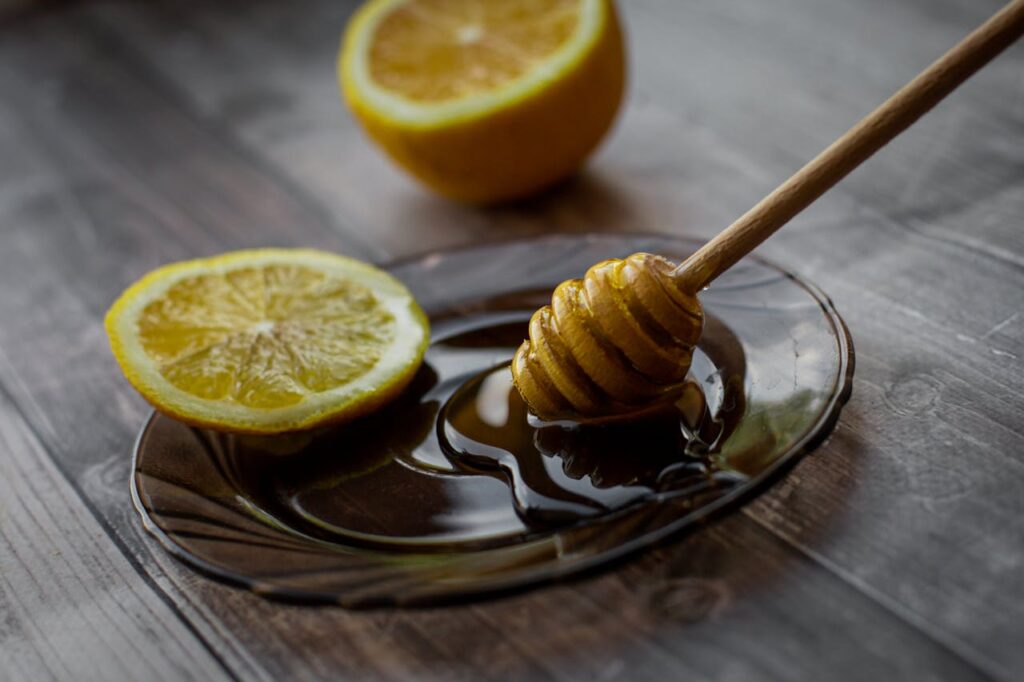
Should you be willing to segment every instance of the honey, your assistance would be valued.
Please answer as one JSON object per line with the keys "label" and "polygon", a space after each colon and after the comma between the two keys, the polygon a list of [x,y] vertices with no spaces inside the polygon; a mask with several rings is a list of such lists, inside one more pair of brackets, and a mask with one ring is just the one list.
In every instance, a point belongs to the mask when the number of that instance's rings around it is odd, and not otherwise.
{"label": "honey", "polygon": [[[380,412],[353,423],[299,438],[289,451],[289,439],[235,438],[237,483],[261,509],[280,522],[320,539],[394,550],[447,551],[453,548],[476,549],[504,545],[629,509],[667,493],[698,496],[714,491],[716,495],[738,480],[736,473],[720,471],[715,462],[715,449],[733,423],[719,414],[726,390],[710,358],[700,351],[694,357],[695,370],[713,378],[707,385],[688,379],[676,403],[629,422],[582,424],[567,421],[543,422],[532,415],[513,384],[508,361],[526,329],[528,311],[510,314],[482,313],[435,325],[435,340],[417,377],[403,396]],[[716,404],[708,405],[707,391]]]}
{"label": "honey", "polygon": [[502,365],[472,379],[454,394],[440,413],[439,434],[443,448],[450,460],[469,473],[498,474],[508,483],[516,513],[531,527],[559,527],[629,507],[666,491],[690,490],[695,493],[717,485],[714,466],[708,461],[709,444],[703,438],[716,439],[715,427],[706,410],[702,394],[696,384],[690,384],[678,403],[634,420],[604,424],[584,424],[568,421],[547,423],[531,415],[512,381],[509,366]]}

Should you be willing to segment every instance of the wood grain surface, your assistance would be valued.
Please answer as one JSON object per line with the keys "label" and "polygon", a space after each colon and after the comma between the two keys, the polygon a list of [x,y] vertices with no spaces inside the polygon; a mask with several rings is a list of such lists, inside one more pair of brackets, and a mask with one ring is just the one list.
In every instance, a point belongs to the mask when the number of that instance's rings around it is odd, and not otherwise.
{"label": "wood grain surface", "polygon": [[302,245],[336,250],[377,261],[447,246],[550,232],[643,231],[712,236],[1001,5],[992,0],[630,0],[621,3],[632,55],[629,102],[611,138],[579,177],[529,202],[487,210],[461,207],[424,193],[369,146],[339,101],[333,73],[339,34],[355,2],[243,0],[133,3],[102,0],[21,10],[0,25],[0,679],[508,680],[837,679],[1017,680],[1024,669],[1024,154],[1024,45],[1015,46],[758,250],[818,284],[832,296],[851,329],[858,354],[854,393],[831,440],[750,506],[697,533],[585,578],[497,599],[442,609],[351,611],[280,605],[201,577],[167,556],[142,530],[128,498],[129,453],[148,409],[123,380],[106,346],[100,317],[120,290],[147,270],[170,260],[256,245]]}

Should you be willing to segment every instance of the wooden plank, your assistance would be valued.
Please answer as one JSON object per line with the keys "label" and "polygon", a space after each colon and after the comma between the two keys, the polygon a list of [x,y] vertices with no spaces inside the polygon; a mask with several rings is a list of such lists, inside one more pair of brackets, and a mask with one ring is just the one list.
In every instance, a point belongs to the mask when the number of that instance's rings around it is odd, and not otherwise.
{"label": "wooden plank", "polygon": [[[966,184],[936,171],[924,178],[961,199],[980,241],[997,234],[1008,257],[967,250],[949,212],[923,224],[856,207],[858,194],[841,194],[813,218],[784,231],[770,252],[821,282],[853,325],[861,360],[855,397],[834,440],[749,511],[642,560],[587,580],[461,608],[413,612],[352,613],[278,606],[195,576],[141,538],[127,500],[127,450],[145,409],[120,380],[106,350],[98,319],[109,299],[143,269],[170,257],[231,247],[248,237],[343,248],[346,235],[332,231],[353,208],[404,196],[379,234],[369,213],[356,224],[381,250],[401,252],[484,234],[529,232],[544,224],[570,230],[610,216],[611,227],[682,226],[699,231],[728,218],[790,161],[769,147],[750,157],[743,136],[725,145],[726,133],[759,126],[753,108],[723,129],[711,109],[679,136],[688,110],[652,99],[631,108],[620,136],[600,157],[590,180],[519,208],[477,212],[437,202],[392,178],[379,193],[326,200],[328,186],[314,192],[329,217],[307,228],[308,198],[295,199],[294,184],[316,183],[243,123],[203,107],[194,115],[191,79],[205,61],[209,93],[216,93],[225,38],[240,64],[249,58],[253,88],[269,54],[280,55],[292,75],[322,63],[326,14],[303,15],[255,2],[268,43],[245,37],[251,26],[240,6],[231,32],[223,17],[202,32],[192,24],[216,9],[191,4],[175,25],[192,37],[193,66],[177,71],[169,43],[126,23],[112,40],[120,6],[103,7],[103,32],[73,12],[35,23],[0,47],[0,80],[19,100],[0,103],[1,174],[0,279],[20,296],[0,299],[0,315],[19,324],[0,328],[0,375],[41,437],[131,553],[243,677],[301,679],[343,675],[356,679],[536,679],[714,677],[907,677],[1011,679],[1021,656],[1011,644],[1020,601],[1012,515],[1020,498],[1019,441],[1020,376],[1009,356],[1019,350],[1019,245],[1011,228],[1017,194],[1007,187],[982,207],[978,199],[986,168],[966,168]],[[336,124],[301,120],[317,107],[296,95],[287,114],[266,115],[273,125],[329,129]],[[240,182],[222,196],[211,197],[185,156]],[[326,145],[323,154],[308,140],[294,156],[328,167],[354,143]],[[146,57],[157,62],[179,90],[169,89],[133,58],[147,44]],[[164,126],[125,125],[115,112],[124,108]],[[1005,126],[982,128],[982,145],[1006,142]],[[248,203],[266,192],[287,218]],[[424,215],[424,228],[411,243],[408,217]],[[323,71],[300,90],[326,89]],[[636,25],[634,29],[654,37],[654,18]],[[966,467],[958,454],[969,447],[974,460]],[[136,35],[134,53],[117,42]],[[790,5],[818,17],[811,3]],[[265,171],[264,158],[279,164],[280,171]],[[910,202],[916,212],[931,199]],[[1004,213],[1011,222],[986,222]],[[982,305],[970,293],[986,291]]]}
{"label": "wooden plank", "polygon": [[[777,491],[752,505],[748,514],[971,660],[986,660],[992,673],[1012,678],[1024,658],[1014,645],[1024,614],[1023,588],[1015,569],[1023,564],[1020,527],[1024,484],[1024,434],[1020,420],[1024,379],[1020,373],[1021,338],[1002,333],[1016,324],[1024,302],[1019,295],[1024,277],[1006,264],[995,274],[982,276],[968,265],[978,257],[963,251],[937,262],[909,255],[897,245],[888,257],[876,257],[880,273],[896,262],[909,268],[895,277],[833,283],[831,291],[841,309],[861,311],[855,331],[858,358],[854,400],[843,414],[837,458],[812,457]],[[903,278],[919,283],[915,290],[898,286]]]}
{"label": "wooden plank", "polygon": [[[746,158],[747,165],[761,172],[765,193],[1003,5],[1000,0],[936,3],[923,0],[845,2],[837,1],[775,0],[770,3],[692,3],[682,12],[665,0],[647,0],[629,5],[631,25],[644,40],[633,40],[637,95],[684,116],[676,133],[684,136],[695,127],[717,137],[723,147]],[[1018,179],[1020,150],[1019,133],[1024,44],[1010,49],[821,201],[830,202],[845,194],[882,211],[920,210],[951,211],[968,199],[979,200]],[[734,208],[737,213],[761,197],[757,194]],[[823,207],[819,203],[808,214],[813,217]],[[945,190],[952,185],[960,191],[952,194]]]}
{"label": "wooden plank", "polygon": [[[397,679],[419,674],[456,679],[570,679],[629,671],[638,679],[659,679],[680,673],[711,677],[725,670],[753,676],[772,666],[771,675],[783,680],[828,673],[852,658],[879,674],[925,669],[951,679],[977,676],[977,671],[811,563],[804,562],[741,517],[666,550],[658,560],[628,566],[624,572],[459,609],[361,614],[278,606],[194,576],[140,538],[122,483],[127,473],[126,453],[144,408],[119,379],[105,349],[99,318],[108,296],[134,276],[137,260],[125,256],[154,246],[185,251],[234,239],[233,233],[194,220],[201,227],[154,233],[134,224],[160,200],[159,190],[183,181],[172,173],[155,180],[157,192],[138,192],[135,212],[116,211],[126,190],[115,170],[129,151],[152,145],[145,128],[127,128],[119,144],[93,148],[87,160],[76,156],[105,114],[100,105],[62,110],[57,141],[42,141],[34,124],[40,109],[27,83],[18,82],[28,96],[8,108],[9,145],[22,150],[10,156],[32,164],[42,148],[50,170],[33,180],[32,202],[16,195],[5,202],[4,221],[17,227],[4,233],[0,269],[6,281],[17,282],[23,297],[3,300],[1,313],[19,319],[19,327],[3,329],[0,374],[54,453],[85,490],[120,539],[192,618],[199,630],[222,647],[228,663],[249,675],[309,679],[337,672],[359,679]],[[110,69],[102,54],[58,51],[38,78],[60,79],[72,63],[82,88],[95,87],[93,68],[110,81],[107,92],[146,96],[146,106],[163,117],[158,97],[128,68]],[[115,253],[92,249],[86,265],[66,260],[61,268],[43,267],[62,257],[61,244],[74,244],[83,224],[94,231],[99,244],[116,234],[121,249]],[[93,188],[101,188],[109,202],[96,205],[69,200],[68,178],[59,170],[89,168]],[[805,638],[827,623],[854,645],[817,648],[794,663],[771,653],[804,649]],[[777,567],[776,580],[765,581],[762,568],[748,561],[752,551],[765,566]],[[83,286],[89,272],[104,272],[111,283]],[[61,352],[68,337],[80,340],[74,353]],[[810,603],[805,610],[789,613],[792,603]],[[701,622],[703,643],[690,642]],[[742,595],[734,602],[714,595]]]}
{"label": "wooden plank", "polygon": [[104,528],[59,471],[4,394],[0,396],[0,615],[0,678],[27,680],[60,679],[137,679],[168,680],[193,679],[216,680],[233,679],[204,641],[176,616],[176,608],[163,601],[123,555],[113,549]]}
{"label": "wooden plank", "polygon": [[[232,143],[231,137],[201,118],[154,101],[154,84],[138,77],[124,77],[134,64],[130,57],[76,29],[75,21],[51,21],[44,16],[20,23],[18,33],[6,32],[0,50],[6,56],[0,68],[11,92],[23,98],[20,122],[8,125],[6,135],[29,134],[37,141],[26,160],[31,172],[12,177],[6,192],[15,192],[24,203],[22,224],[34,218],[33,211],[84,209],[84,217],[76,224],[75,241],[82,249],[117,248],[123,236],[88,222],[89,215],[112,210],[124,215],[123,228],[154,236],[164,233],[190,249],[141,254],[148,265],[189,254],[204,254],[216,249],[296,244],[300,233],[302,245],[346,249],[355,256],[372,257],[381,253],[368,240],[325,212],[272,169],[254,162],[245,150]],[[61,182],[66,192],[59,207],[34,206],[31,195],[19,190],[48,182]],[[55,50],[38,55],[24,49],[27,42],[54,40]],[[88,74],[75,73],[82,67],[66,67],[57,78],[53,68],[68,61],[95,66]],[[96,272],[82,274],[89,283]],[[153,239],[149,248],[158,247],[162,241]],[[162,97],[174,97],[164,89]]]}
{"label": "wooden plank", "polygon": [[[842,428],[863,434],[872,447],[865,454],[857,442],[806,465],[796,474],[818,506],[787,513],[788,495],[754,507],[753,517],[905,617],[976,661],[993,660],[992,674],[1005,674],[1021,663],[1009,641],[1022,598],[1005,605],[999,594],[1022,594],[1005,570],[1021,561],[1011,514],[1019,504],[1019,414],[1022,392],[1019,338],[1007,333],[1021,323],[1021,185],[1024,181],[1023,48],[1015,47],[766,246],[765,252],[825,286],[851,321],[861,359],[855,396]],[[778,3],[690,3],[684,12],[674,3],[647,1],[623,6],[634,52],[634,94],[620,127],[589,175],[612,227],[694,231],[705,235],[731,218],[998,7],[999,3],[852,3],[788,0]],[[335,44],[321,24],[344,19],[338,4],[319,6],[316,23],[292,17],[292,32],[275,31],[285,12],[266,5],[242,22],[232,7],[153,15],[130,5],[101,6],[103,24],[125,36],[210,115],[232,118],[224,100],[287,87],[289,106],[237,122],[244,139],[257,153],[289,168],[270,129],[290,128],[296,137],[338,134],[326,151],[304,146],[303,158],[361,155],[366,145],[337,114],[327,54]],[[831,505],[824,502],[859,484],[868,490],[848,503],[855,507],[850,532],[828,535]],[[256,56],[262,50],[283,56],[276,85],[263,78]],[[976,467],[962,466],[964,450],[984,452]],[[969,433],[947,426],[952,416],[973,426]],[[219,65],[197,82],[191,77],[211,62]],[[213,38],[224,34],[231,21],[233,38],[227,45]],[[301,126],[295,117],[331,111]],[[394,196],[406,190],[375,177]],[[977,580],[964,584],[962,569],[969,565]],[[865,456],[874,468],[862,473],[856,467]],[[977,528],[992,528],[989,539],[976,538]],[[872,523],[881,509],[893,523]],[[588,217],[602,227],[598,210]]]}

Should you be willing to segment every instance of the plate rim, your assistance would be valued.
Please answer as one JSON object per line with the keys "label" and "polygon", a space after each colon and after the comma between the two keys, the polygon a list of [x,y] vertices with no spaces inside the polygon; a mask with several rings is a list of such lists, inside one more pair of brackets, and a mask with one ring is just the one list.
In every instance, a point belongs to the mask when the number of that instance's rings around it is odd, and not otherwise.
{"label": "plate rim", "polygon": [[[246,589],[264,598],[298,604],[334,604],[353,609],[384,606],[425,607],[464,602],[520,592],[546,582],[557,582],[586,576],[599,567],[608,567],[725,515],[767,491],[805,456],[820,446],[831,436],[852,393],[856,360],[852,335],[830,296],[814,283],[757,254],[750,254],[741,260],[752,261],[777,272],[805,290],[818,306],[833,328],[838,351],[839,365],[835,374],[836,389],[822,408],[817,419],[782,457],[773,462],[735,491],[730,491],[687,516],[689,522],[679,527],[671,523],[598,554],[591,555],[540,576],[529,575],[513,584],[496,587],[487,584],[465,587],[456,593],[430,590],[419,592],[411,600],[393,599],[370,599],[347,603],[338,592],[296,589],[222,568],[185,549],[157,524],[143,503],[138,486],[138,463],[143,441],[160,413],[153,408],[144,422],[132,445],[130,476],[131,500],[145,530],[175,559],[207,576],[228,584]],[[583,232],[579,233],[540,235],[489,240],[481,243],[466,243],[440,249],[428,249],[387,261],[379,266],[389,272],[439,254],[462,253],[479,249],[549,241],[658,239],[698,248],[706,241],[695,237],[651,232],[606,233]],[[556,530],[544,538],[555,537]]]}

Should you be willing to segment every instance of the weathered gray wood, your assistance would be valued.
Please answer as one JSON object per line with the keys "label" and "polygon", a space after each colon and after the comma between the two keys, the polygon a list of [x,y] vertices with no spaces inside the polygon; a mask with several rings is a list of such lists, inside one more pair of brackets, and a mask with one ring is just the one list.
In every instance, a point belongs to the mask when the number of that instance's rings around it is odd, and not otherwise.
{"label": "weathered gray wood", "polygon": [[[56,113],[41,111],[28,83],[16,80],[25,96],[8,106],[9,144],[23,164],[16,176],[30,176],[38,157],[24,151],[44,148],[49,167],[88,173],[94,192],[108,196],[108,204],[77,203],[62,174],[37,175],[30,213],[16,201],[2,219],[13,228],[4,233],[0,269],[25,295],[2,300],[0,313],[20,322],[0,332],[0,381],[9,386],[54,454],[95,503],[100,514],[158,584],[177,603],[232,667],[247,677],[309,679],[342,672],[355,679],[401,679],[420,674],[447,679],[571,679],[628,671],[638,679],[658,679],[682,673],[711,677],[727,666],[749,676],[773,666],[772,675],[782,679],[825,674],[852,657],[877,674],[928,667],[938,676],[975,676],[973,668],[847,587],[819,567],[808,564],[740,516],[722,528],[665,551],[660,558],[581,583],[532,592],[496,602],[436,611],[362,614],[278,606],[193,575],[140,538],[127,498],[127,451],[145,409],[124,384],[107,353],[99,320],[106,300],[135,275],[136,262],[123,256],[154,241],[152,228],[138,220],[162,204],[158,192],[141,195],[133,212],[118,212],[126,190],[116,171],[129,151],[99,147],[86,161],[76,155],[97,128],[103,133],[102,109],[69,107]],[[82,275],[39,267],[61,254],[59,244],[91,230],[117,235],[123,251],[88,250],[90,266],[113,281],[52,287],[54,275],[66,279]],[[857,645],[811,652],[794,665],[772,654],[777,650],[798,650],[814,623],[827,623]],[[182,221],[183,228],[159,233],[159,243],[184,252],[206,244],[211,223]],[[127,92],[158,110],[164,107],[150,90],[140,88],[133,71],[125,68],[106,92],[117,109],[116,92]],[[718,638],[722,620],[727,630],[766,631],[751,645],[749,635],[728,637],[718,648],[688,643],[703,628],[709,641]],[[763,566],[746,562],[749,544],[756,546],[759,565],[796,566],[779,584],[763,585]],[[132,129],[123,136],[127,148],[147,149],[145,129]],[[808,601],[814,593],[815,610],[786,616],[790,603]],[[83,90],[98,86],[86,68],[74,73]],[[46,145],[36,127],[41,119],[56,131]],[[63,352],[68,336],[79,340],[75,353]],[[901,642],[899,655],[884,651],[891,640]],[[55,60],[47,76],[58,79],[60,62]],[[74,51],[65,59],[77,65],[82,54]],[[158,188],[182,181],[172,174]],[[40,231],[53,234],[53,242],[38,238]],[[865,624],[872,634],[865,639],[858,633]]]}
{"label": "weathered gray wood", "polygon": [[[618,229],[712,234],[997,6],[998,2],[793,0],[681,3],[647,0],[621,4],[633,39],[633,96],[614,136],[582,179],[523,205],[482,211],[435,200],[404,179],[365,143],[338,101],[332,73],[337,36],[352,3],[308,2],[301,9],[275,2],[100,3],[27,18],[0,38],[0,291],[0,372],[0,380],[41,440],[117,540],[96,544],[112,563],[125,551],[239,677],[270,679],[497,679],[848,678],[1013,679],[1024,662],[1018,642],[1024,613],[1021,533],[1024,286],[1024,50],[1019,46],[765,246],[765,253],[816,281],[833,296],[852,328],[859,356],[855,394],[832,441],[743,513],[620,568],[585,580],[464,607],[431,611],[355,613],[274,605],[188,572],[142,536],[127,498],[128,450],[146,409],[122,381],[106,349],[99,316],[118,290],[151,266],[173,258],[263,243],[305,244],[379,257],[454,243],[553,230]],[[163,614],[155,619],[172,631],[182,623]]]}
{"label": "weathered gray wood", "polygon": [[135,571],[126,557],[112,548],[107,532],[57,468],[6,397],[0,393],[0,615],[0,678],[15,680],[78,679],[224,680],[232,678],[206,643],[178,616],[176,607],[161,600],[146,579]]}
{"label": "weathered gray wood", "polygon": [[[634,40],[636,98],[595,170],[614,177],[612,197],[631,196],[652,215],[703,232],[722,224],[977,23],[999,3],[936,6],[791,2],[734,6],[708,2],[674,13],[671,4],[650,2],[625,5],[627,24],[642,40]],[[871,378],[889,386],[897,404],[920,377],[901,378],[900,363],[913,363],[926,333],[934,367],[944,366],[956,386],[948,400],[987,407],[977,426],[991,433],[992,421],[1012,428],[996,448],[1015,449],[1012,401],[992,396],[990,385],[1016,364],[1013,349],[984,347],[963,357],[965,331],[997,329],[1021,310],[1021,279],[1011,266],[1021,247],[1017,187],[1023,179],[1021,50],[1019,46],[968,84],[928,118],[766,247],[769,254],[823,283],[851,319],[861,353],[876,352],[890,361]],[[291,106],[262,115],[263,126],[243,121],[239,128],[256,152],[288,167],[267,127],[288,126],[293,112],[331,112],[312,124],[294,126],[298,137],[351,128],[347,118],[335,124],[336,102],[325,95],[330,76],[303,69],[310,56],[286,52],[290,39],[273,30],[280,11],[265,6],[225,47],[203,37],[221,35],[234,14],[232,8],[180,13],[157,24],[150,14],[118,5],[102,9],[104,20],[129,24],[137,45],[212,116],[229,116],[219,103],[226,92],[258,92],[275,87],[259,76],[254,55],[259,48],[282,54]],[[909,430],[904,407],[878,401],[859,427],[906,434],[908,440],[886,442],[882,452],[913,472],[955,466],[959,449],[936,454],[926,449],[909,458],[901,450],[928,438],[931,422]],[[1006,624],[1020,613],[1013,609],[994,621],[988,611],[1007,585],[992,581],[988,599],[973,603],[975,620],[965,619],[957,632],[983,650],[979,658],[1013,648],[993,634],[1016,635]],[[954,504],[935,513],[912,492],[919,484],[911,478],[902,488],[911,492],[895,502],[900,511],[944,529],[964,511]],[[910,618],[950,620],[959,602],[933,598],[953,586],[928,584],[908,612]],[[1007,545],[1016,528],[1002,516],[1015,505],[1017,487],[995,490],[993,515],[981,514],[994,529],[994,543]],[[906,538],[886,537],[884,525],[870,541],[889,548],[890,562],[915,553],[931,559],[936,547],[924,543],[906,550]],[[894,599],[922,576],[915,570],[902,581],[877,585],[880,599]],[[211,59],[234,75],[229,82],[212,73],[196,84],[190,76]],[[649,226],[668,231],[676,227],[625,212],[624,229]],[[973,484],[988,490],[1007,473],[970,472]],[[146,44],[166,45],[166,32],[181,37],[190,49],[146,50]],[[909,314],[934,318],[934,325],[893,325]],[[971,556],[972,563],[999,571],[1002,558]],[[334,43],[318,33],[320,61]],[[956,534],[947,534],[954,554],[965,551]],[[882,305],[891,306],[889,316],[871,315]],[[940,583],[960,580],[957,573],[947,572]],[[367,146],[346,138],[337,147]],[[825,31],[826,26],[854,27],[848,31]],[[1022,390],[1013,377],[1009,397]],[[723,40],[739,49],[717,50]],[[754,28],[766,39],[750,41]],[[670,44],[674,59],[663,58]],[[334,5],[321,11],[342,13]]]}

